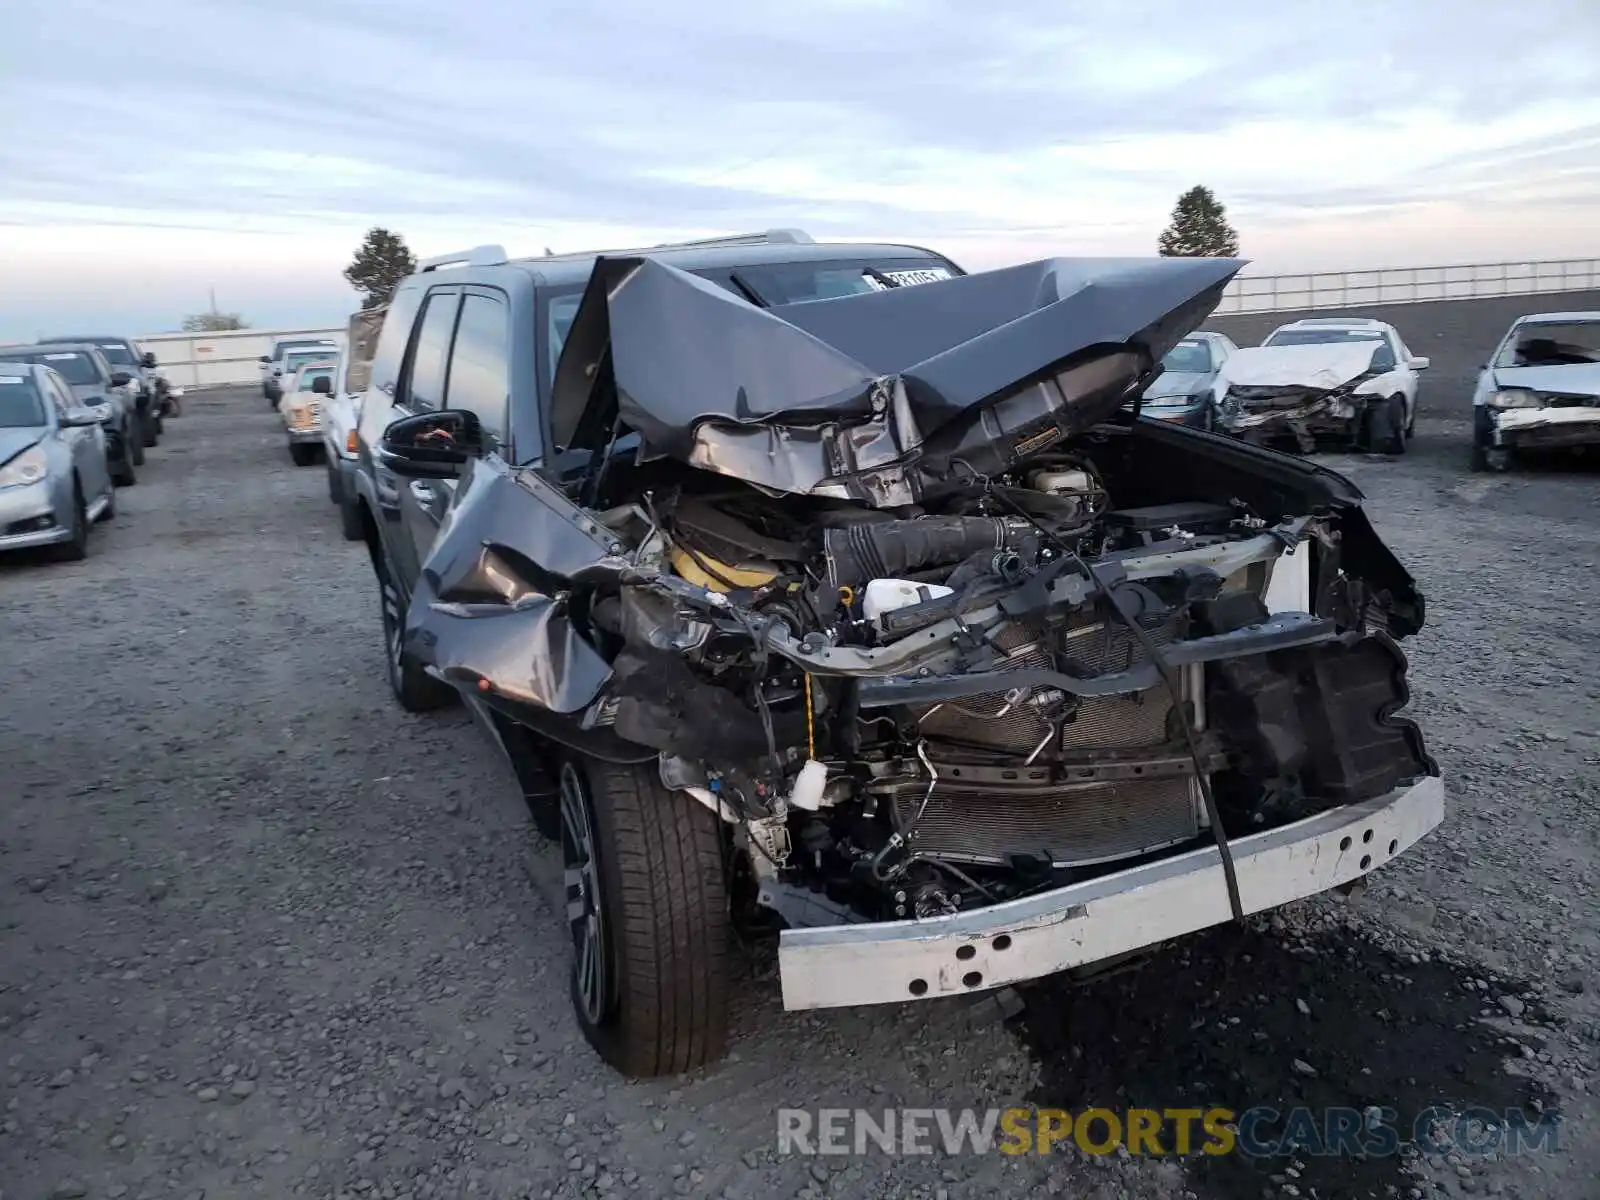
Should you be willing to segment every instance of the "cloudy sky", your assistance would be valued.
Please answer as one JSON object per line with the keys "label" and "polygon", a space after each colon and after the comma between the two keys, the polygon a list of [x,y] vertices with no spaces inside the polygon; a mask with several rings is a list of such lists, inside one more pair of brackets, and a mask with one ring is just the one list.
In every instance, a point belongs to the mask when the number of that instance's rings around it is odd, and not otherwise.
{"label": "cloudy sky", "polygon": [[823,236],[933,244],[972,269],[1052,255],[1150,253],[1178,191],[1205,182],[1227,206],[1256,272],[1600,256],[1600,5],[1593,0],[1351,0],[1338,6],[1299,0],[1120,0],[1115,4],[1069,0],[615,0],[604,4],[493,0],[455,7],[438,0],[24,0],[0,10],[0,337],[29,336],[67,323],[153,333],[206,306],[208,291],[258,327],[341,322],[355,301],[338,274],[368,225],[393,227],[422,255],[491,240],[528,254],[789,225]]}

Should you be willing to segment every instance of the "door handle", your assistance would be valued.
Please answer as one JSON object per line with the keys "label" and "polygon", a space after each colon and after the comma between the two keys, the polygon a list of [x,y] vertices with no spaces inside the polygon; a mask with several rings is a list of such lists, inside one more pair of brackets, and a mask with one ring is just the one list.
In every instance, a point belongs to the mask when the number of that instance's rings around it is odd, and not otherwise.
{"label": "door handle", "polygon": [[431,506],[438,498],[438,493],[432,484],[419,480],[412,480],[409,485],[412,496],[420,503]]}

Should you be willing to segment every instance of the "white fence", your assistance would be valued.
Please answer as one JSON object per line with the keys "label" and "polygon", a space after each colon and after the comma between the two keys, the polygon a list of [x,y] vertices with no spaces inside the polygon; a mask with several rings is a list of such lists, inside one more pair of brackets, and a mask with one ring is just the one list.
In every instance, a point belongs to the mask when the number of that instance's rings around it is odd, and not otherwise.
{"label": "white fence", "polygon": [[280,338],[329,338],[344,344],[346,331],[344,326],[333,328],[251,330],[215,333],[166,333],[141,336],[135,339],[141,350],[154,353],[167,378],[176,386],[192,389],[256,383],[260,379],[259,358],[270,352],[273,342]]}
{"label": "white fence", "polygon": [[[1600,289],[1600,259],[1577,259],[1244,277],[1232,281],[1216,312],[1234,314],[1340,308],[1380,304],[1417,303]],[[346,330],[340,328],[251,330],[207,334],[167,333],[136,338],[142,349],[154,352],[175,385],[193,388],[253,384],[259,379],[259,359],[278,337],[331,337],[343,344]]]}
{"label": "white fence", "polygon": [[1600,289],[1600,258],[1408,268],[1236,278],[1228,287],[1217,313],[1248,313],[1339,308],[1379,304],[1418,303]]}

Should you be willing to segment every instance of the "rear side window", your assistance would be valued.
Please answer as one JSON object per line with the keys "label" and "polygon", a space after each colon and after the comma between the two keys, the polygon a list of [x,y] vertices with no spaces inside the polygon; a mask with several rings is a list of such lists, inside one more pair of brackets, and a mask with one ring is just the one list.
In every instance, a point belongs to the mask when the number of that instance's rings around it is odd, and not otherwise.
{"label": "rear side window", "polygon": [[413,347],[404,392],[399,402],[415,410],[434,410],[443,407],[449,350],[459,299],[456,292],[433,292],[427,299]]}
{"label": "rear side window", "polygon": [[488,295],[469,293],[463,297],[450,360],[446,407],[470,410],[477,415],[485,432],[492,436],[496,445],[504,441],[506,433],[509,374],[506,306]]}
{"label": "rear side window", "polygon": [[406,347],[422,295],[421,289],[413,289],[397,292],[393,298],[382,328],[369,370],[369,385],[392,397],[396,392]]}

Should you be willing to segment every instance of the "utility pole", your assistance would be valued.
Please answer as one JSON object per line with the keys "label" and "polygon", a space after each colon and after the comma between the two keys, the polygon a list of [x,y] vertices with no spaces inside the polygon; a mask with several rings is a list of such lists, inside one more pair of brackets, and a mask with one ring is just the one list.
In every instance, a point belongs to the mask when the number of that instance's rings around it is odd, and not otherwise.
{"label": "utility pole", "polygon": [[210,303],[210,312],[215,317],[218,311],[215,296],[215,289],[213,284],[209,289]]}

